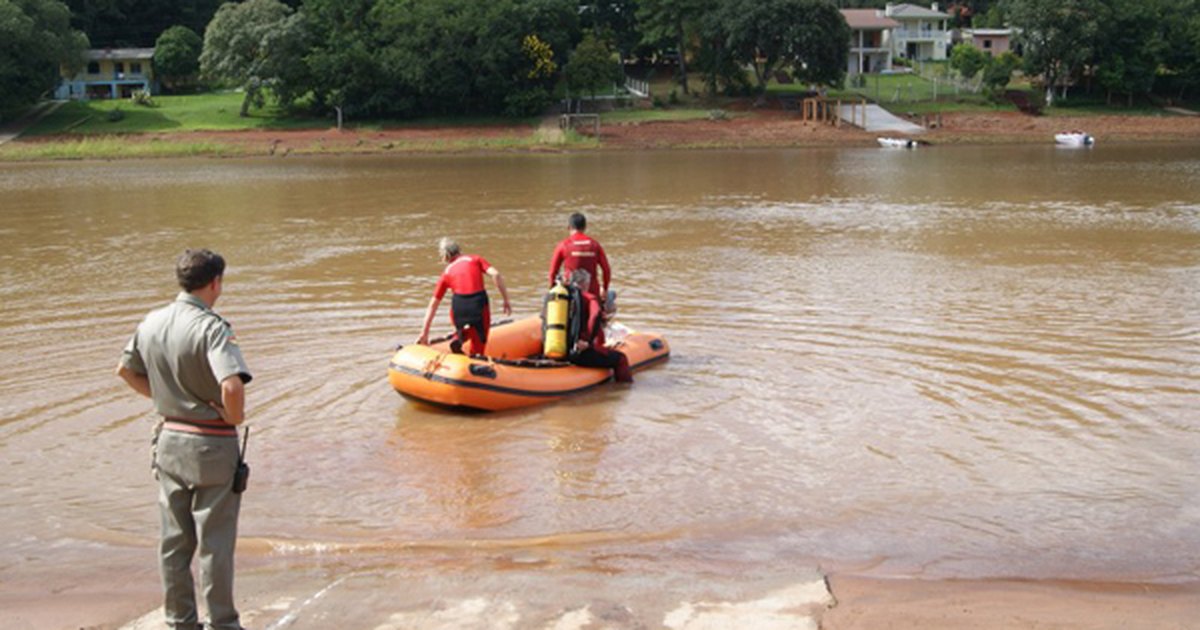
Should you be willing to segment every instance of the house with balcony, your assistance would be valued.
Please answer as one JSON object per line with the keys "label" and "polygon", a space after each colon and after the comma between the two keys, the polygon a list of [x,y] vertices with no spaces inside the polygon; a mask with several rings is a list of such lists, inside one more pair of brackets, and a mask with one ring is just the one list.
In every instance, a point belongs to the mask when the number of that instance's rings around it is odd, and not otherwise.
{"label": "house with balcony", "polygon": [[885,16],[901,24],[892,31],[893,51],[897,56],[916,61],[937,60],[946,60],[952,43],[952,34],[948,26],[951,16],[940,11],[938,3],[934,3],[928,8],[910,4],[888,4],[884,10]]}
{"label": "house with balcony", "polygon": [[894,51],[892,47],[892,31],[901,26],[899,22],[887,17],[882,9],[844,9],[840,11],[851,30],[850,54],[848,59],[847,76],[852,77],[856,75],[891,71]]}
{"label": "house with balcony", "polygon": [[158,84],[154,76],[153,67],[154,48],[125,48],[121,49],[92,49],[85,52],[84,67],[73,76],[64,76],[55,93],[55,98],[80,100],[129,98],[135,91],[144,90],[154,94],[158,94]]}

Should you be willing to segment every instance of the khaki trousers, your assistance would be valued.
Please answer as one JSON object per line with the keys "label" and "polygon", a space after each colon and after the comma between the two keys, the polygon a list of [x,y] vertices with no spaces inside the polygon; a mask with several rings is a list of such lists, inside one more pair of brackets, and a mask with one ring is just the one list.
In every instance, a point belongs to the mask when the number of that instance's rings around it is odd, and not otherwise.
{"label": "khaki trousers", "polygon": [[192,630],[199,625],[191,564],[198,550],[200,583],[212,630],[235,630],[241,627],[238,613],[233,602],[234,556],[241,495],[232,493],[232,482],[238,459],[238,440],[234,437],[207,436],[163,429],[159,438],[155,460],[160,484],[159,504],[162,523],[159,557],[165,596],[164,606],[165,618],[170,627]]}

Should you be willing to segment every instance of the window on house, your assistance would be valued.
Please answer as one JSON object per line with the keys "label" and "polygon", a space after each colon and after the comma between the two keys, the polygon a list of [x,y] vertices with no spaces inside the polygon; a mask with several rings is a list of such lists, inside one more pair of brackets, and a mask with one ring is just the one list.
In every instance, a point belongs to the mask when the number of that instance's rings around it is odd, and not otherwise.
{"label": "window on house", "polygon": [[983,43],[983,48],[986,49],[991,49],[992,47],[992,43],[994,43],[990,40],[984,40]]}
{"label": "window on house", "polygon": [[100,66],[98,62],[88,62],[87,69],[87,74],[100,74]]}
{"label": "window on house", "polygon": [[140,62],[131,62],[130,67],[130,73],[135,74],[142,74],[142,66]]}
{"label": "window on house", "polygon": [[124,62],[114,62],[114,72],[118,74],[124,73]]}

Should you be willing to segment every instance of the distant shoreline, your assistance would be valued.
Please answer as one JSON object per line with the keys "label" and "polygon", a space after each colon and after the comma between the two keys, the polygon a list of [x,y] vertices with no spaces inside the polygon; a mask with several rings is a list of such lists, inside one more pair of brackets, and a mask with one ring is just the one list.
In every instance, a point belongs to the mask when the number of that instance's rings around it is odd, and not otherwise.
{"label": "distant shoreline", "polygon": [[[88,135],[64,134],[22,137],[0,147],[0,162],[19,162],[100,159],[187,157],[282,157],[304,155],[510,153],[563,153],[621,150],[749,149],[876,146],[875,138],[896,134],[864,131],[854,127],[805,122],[794,112],[763,110],[734,115],[724,120],[701,119],[650,121],[601,125],[598,141],[588,130],[565,135],[555,127],[520,124],[471,125],[384,129],[322,129],[199,131]],[[1200,143],[1200,116],[1162,115],[1029,116],[1014,112],[950,113],[929,117],[937,126],[913,136],[931,145],[1053,144],[1053,134],[1076,128],[1096,137],[1097,145],[1151,142]]]}

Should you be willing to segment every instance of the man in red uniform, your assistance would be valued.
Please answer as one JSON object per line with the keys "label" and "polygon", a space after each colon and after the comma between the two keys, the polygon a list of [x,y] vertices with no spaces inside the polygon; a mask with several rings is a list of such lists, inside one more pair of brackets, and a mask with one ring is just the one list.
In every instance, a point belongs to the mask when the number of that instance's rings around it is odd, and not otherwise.
{"label": "man in red uniform", "polygon": [[462,342],[471,340],[471,354],[484,354],[491,322],[489,301],[484,285],[484,274],[491,276],[503,299],[503,311],[506,316],[512,313],[505,285],[499,271],[480,256],[461,254],[459,244],[448,238],[443,238],[439,243],[439,254],[446,267],[438,282],[424,318],[422,332],[416,343],[427,346],[432,321],[447,290],[453,291],[450,315],[455,331],[450,345],[453,352],[462,354]]}
{"label": "man in red uniform", "polygon": [[[603,248],[599,242],[585,234],[586,226],[586,217],[580,213],[574,213],[569,217],[570,235],[559,243],[553,254],[549,272],[549,286],[554,286],[560,266],[564,276],[568,277],[576,269],[584,269],[589,273],[591,281],[586,290],[594,296],[606,295],[611,281],[611,270]],[[597,267],[603,271],[603,293],[601,293],[598,280]]]}
{"label": "man in red uniform", "polygon": [[572,364],[588,367],[602,367],[612,369],[614,381],[621,383],[632,383],[633,379],[629,361],[625,354],[615,349],[606,347],[603,311],[600,300],[593,294],[588,292],[587,287],[594,281],[585,270],[576,269],[570,277],[570,284],[578,289],[581,303],[580,315],[583,319],[580,328],[579,337],[568,360]]}

